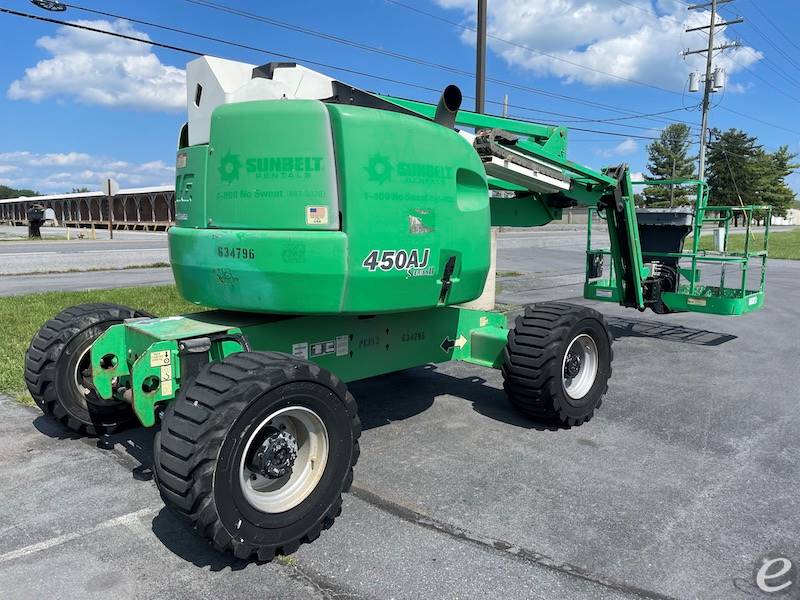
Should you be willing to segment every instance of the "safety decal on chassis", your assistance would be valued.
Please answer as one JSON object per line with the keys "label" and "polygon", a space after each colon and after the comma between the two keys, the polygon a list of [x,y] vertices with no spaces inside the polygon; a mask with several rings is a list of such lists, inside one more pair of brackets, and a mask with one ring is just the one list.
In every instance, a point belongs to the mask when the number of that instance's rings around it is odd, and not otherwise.
{"label": "safety decal on chassis", "polygon": [[337,336],[333,339],[310,343],[306,342],[296,343],[292,345],[292,356],[306,360],[334,354],[338,357],[349,356],[349,335]]}

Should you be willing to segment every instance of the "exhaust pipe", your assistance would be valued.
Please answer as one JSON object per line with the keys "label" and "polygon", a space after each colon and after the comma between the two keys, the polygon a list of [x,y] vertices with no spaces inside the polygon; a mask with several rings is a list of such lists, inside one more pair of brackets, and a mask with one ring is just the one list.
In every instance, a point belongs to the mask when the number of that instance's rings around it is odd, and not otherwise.
{"label": "exhaust pipe", "polygon": [[462,94],[459,88],[455,85],[448,85],[444,90],[438,103],[434,117],[434,121],[439,124],[448,128],[453,129],[455,125],[456,116],[462,101]]}

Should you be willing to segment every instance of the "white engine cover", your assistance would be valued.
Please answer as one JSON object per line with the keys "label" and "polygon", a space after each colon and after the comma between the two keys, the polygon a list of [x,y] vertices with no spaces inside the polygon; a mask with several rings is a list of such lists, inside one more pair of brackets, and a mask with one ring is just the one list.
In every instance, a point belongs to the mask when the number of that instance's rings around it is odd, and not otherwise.
{"label": "white engine cover", "polygon": [[211,116],[215,108],[223,104],[256,100],[285,99],[323,99],[333,96],[332,79],[322,74],[298,65],[292,66],[275,66],[272,79],[253,76],[255,65],[208,56],[204,56],[188,63],[186,73],[187,79],[188,129],[189,145],[209,143]]}

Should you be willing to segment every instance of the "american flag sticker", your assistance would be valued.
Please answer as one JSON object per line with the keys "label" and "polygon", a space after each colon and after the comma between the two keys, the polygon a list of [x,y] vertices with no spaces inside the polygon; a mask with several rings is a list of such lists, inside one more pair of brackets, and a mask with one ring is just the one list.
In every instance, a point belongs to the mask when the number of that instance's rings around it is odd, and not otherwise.
{"label": "american flag sticker", "polygon": [[328,224],[328,210],[326,206],[306,206],[306,223],[309,225],[323,225]]}

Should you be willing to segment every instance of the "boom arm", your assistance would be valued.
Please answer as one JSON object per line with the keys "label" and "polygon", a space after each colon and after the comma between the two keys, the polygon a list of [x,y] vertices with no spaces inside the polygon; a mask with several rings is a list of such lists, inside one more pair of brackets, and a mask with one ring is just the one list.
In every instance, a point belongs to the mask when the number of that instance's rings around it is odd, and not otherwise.
{"label": "boom arm", "polygon": [[[619,300],[622,305],[644,309],[642,281],[646,274],[643,264],[632,187],[627,165],[606,169],[601,173],[566,159],[567,129],[466,111],[457,111],[455,124],[477,129],[477,135],[461,133],[472,141],[485,166],[491,188],[515,192],[512,198],[492,197],[492,225],[524,226],[542,225],[559,216],[561,208],[578,205],[606,209],[616,284],[620,291]],[[383,95],[386,100],[430,118],[435,115],[436,105]]]}

